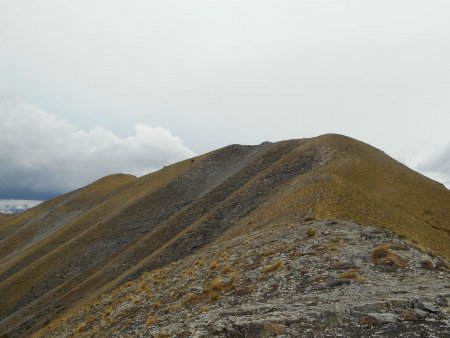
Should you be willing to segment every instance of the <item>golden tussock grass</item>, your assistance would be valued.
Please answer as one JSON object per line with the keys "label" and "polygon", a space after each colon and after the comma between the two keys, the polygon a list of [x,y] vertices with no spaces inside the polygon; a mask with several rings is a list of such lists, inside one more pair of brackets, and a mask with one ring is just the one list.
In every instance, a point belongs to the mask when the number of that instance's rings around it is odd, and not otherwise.
{"label": "golden tussock grass", "polygon": [[214,270],[218,268],[219,267],[219,263],[217,261],[213,261],[212,263],[211,261],[210,267],[209,265],[210,270]]}
{"label": "golden tussock grass", "polygon": [[198,267],[203,267],[205,265],[205,261],[204,258],[200,258],[198,259],[194,262],[194,266],[195,265]]}
{"label": "golden tussock grass", "polygon": [[205,287],[203,292],[209,297],[211,301],[216,301],[221,298],[220,297],[222,292],[227,286],[226,282],[220,277],[216,277]]}
{"label": "golden tussock grass", "polygon": [[285,334],[287,329],[286,326],[280,323],[274,322],[264,323],[264,328],[272,334],[279,335]]}
{"label": "golden tussock grass", "polygon": [[276,271],[280,269],[286,269],[286,263],[282,260],[277,260],[272,263],[263,267],[262,271],[264,272],[262,273],[268,273]]}
{"label": "golden tussock grass", "polygon": [[375,247],[372,252],[370,257],[370,261],[375,264],[395,266],[400,268],[404,268],[407,266],[407,262],[403,259],[389,250],[389,246],[383,243],[382,245]]}
{"label": "golden tussock grass", "polygon": [[76,334],[79,334],[85,331],[86,327],[86,323],[82,323],[78,325],[75,329],[76,330],[74,330]]}
{"label": "golden tussock grass", "polygon": [[317,230],[313,228],[309,228],[306,232],[306,235],[309,237],[313,237],[317,235]]}
{"label": "golden tussock grass", "polygon": [[178,303],[176,304],[172,304],[166,307],[166,311],[171,312],[177,312],[181,310],[182,308],[183,310],[183,305]]}
{"label": "golden tussock grass", "polygon": [[148,327],[152,326],[158,322],[159,321],[159,317],[155,315],[150,316],[146,321],[146,324]]}
{"label": "golden tussock grass", "polygon": [[211,281],[209,285],[209,289],[212,290],[219,291],[225,288],[225,283],[223,279],[219,277],[216,277]]}
{"label": "golden tussock grass", "polygon": [[347,270],[340,275],[340,279],[347,280],[352,280],[358,283],[364,283],[366,280],[366,278],[359,273],[358,270],[354,269],[350,269],[348,270]]}
{"label": "golden tussock grass", "polygon": [[191,292],[191,293],[186,294],[183,300],[183,303],[186,304],[193,304],[198,299],[198,295],[194,293]]}
{"label": "golden tussock grass", "polygon": [[224,266],[221,272],[224,275],[228,274],[234,271],[234,268],[229,264],[228,264]]}

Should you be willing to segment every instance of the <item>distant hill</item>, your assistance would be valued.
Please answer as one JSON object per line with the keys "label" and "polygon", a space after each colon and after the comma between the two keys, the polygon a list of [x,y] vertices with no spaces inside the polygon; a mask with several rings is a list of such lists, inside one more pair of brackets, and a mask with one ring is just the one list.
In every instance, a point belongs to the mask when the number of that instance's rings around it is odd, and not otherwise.
{"label": "distant hill", "polygon": [[[162,268],[165,274],[173,275],[172,266],[182,266],[185,271],[190,260],[193,264],[210,250],[211,255],[219,255],[215,248],[241,253],[226,248],[235,241],[254,250],[251,244],[255,236],[263,234],[274,241],[272,256],[283,255],[275,241],[282,234],[293,237],[305,233],[304,223],[322,229],[329,220],[338,220],[336,224],[348,224],[348,230],[360,224],[384,229],[398,235],[397,240],[406,240],[411,251],[429,255],[433,267],[447,265],[432,257],[438,255],[450,259],[450,191],[441,184],[415,172],[371,146],[347,137],[338,135],[325,135],[316,138],[267,143],[256,146],[233,145],[166,167],[159,171],[140,178],[119,174],[106,177],[86,187],[56,198],[0,223],[0,319],[0,331],[14,335],[31,333],[45,325],[57,325],[56,315],[67,316],[84,304],[90,304],[95,297],[114,290],[150,271]],[[368,256],[357,257],[355,252],[354,260],[368,263]],[[284,232],[297,224],[301,232]],[[325,243],[317,242],[311,248],[317,250]],[[89,330],[80,329],[80,334],[90,335]],[[383,238],[392,239],[387,231]],[[414,256],[418,263],[424,257]],[[272,249],[265,243],[268,252]]]}

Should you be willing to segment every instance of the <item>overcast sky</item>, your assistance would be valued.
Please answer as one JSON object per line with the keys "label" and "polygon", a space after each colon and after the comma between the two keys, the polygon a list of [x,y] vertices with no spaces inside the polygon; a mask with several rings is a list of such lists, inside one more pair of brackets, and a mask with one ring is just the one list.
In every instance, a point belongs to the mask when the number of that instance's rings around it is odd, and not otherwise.
{"label": "overcast sky", "polygon": [[119,171],[140,175],[169,163],[233,143],[254,144],[262,142],[315,136],[325,133],[341,133],[370,143],[410,166],[450,186],[450,0],[331,1],[311,0],[275,1],[253,0],[156,1],[82,0],[0,0],[0,199],[42,199],[76,188],[104,175]]}

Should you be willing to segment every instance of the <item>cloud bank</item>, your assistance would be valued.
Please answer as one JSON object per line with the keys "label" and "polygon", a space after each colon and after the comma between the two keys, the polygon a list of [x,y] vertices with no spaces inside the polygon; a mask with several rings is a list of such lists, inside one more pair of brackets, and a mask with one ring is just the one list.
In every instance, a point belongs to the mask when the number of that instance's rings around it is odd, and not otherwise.
{"label": "cloud bank", "polygon": [[0,199],[45,199],[60,193],[75,189],[103,176],[120,172],[141,175],[157,169],[163,166],[195,155],[190,149],[183,145],[182,141],[165,128],[139,124],[135,125],[135,135],[123,139],[100,125],[89,131],[81,130],[70,123],[31,105],[24,103],[7,90],[0,87]]}

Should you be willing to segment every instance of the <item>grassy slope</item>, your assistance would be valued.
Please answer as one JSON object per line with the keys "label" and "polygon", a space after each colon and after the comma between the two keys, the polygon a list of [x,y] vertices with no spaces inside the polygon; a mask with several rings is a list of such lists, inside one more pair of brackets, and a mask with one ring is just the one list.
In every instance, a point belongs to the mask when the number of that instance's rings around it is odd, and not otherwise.
{"label": "grassy slope", "polygon": [[318,219],[339,218],[389,229],[450,260],[450,191],[440,184],[410,169],[369,145],[338,135],[326,135],[311,140],[310,146],[314,148],[322,148],[324,153],[329,153],[331,157],[325,166],[299,176],[281,188],[263,205],[239,223],[236,227],[235,233],[248,232],[249,224],[261,226],[275,222],[296,220],[300,217],[311,216]]}
{"label": "grassy slope", "polygon": [[[88,212],[99,203],[107,199],[125,185],[135,180],[135,176],[118,174],[105,177],[89,185],[82,189],[66,194],[48,202],[42,204],[1,224],[0,231],[5,237],[1,239],[0,246],[0,261],[12,253],[31,246],[38,240],[43,240],[47,236],[60,229],[67,226],[73,220],[84,213]],[[51,226],[60,223],[60,226]],[[59,221],[64,218],[64,222]]]}
{"label": "grassy slope", "polygon": [[[4,306],[0,311],[1,316],[6,309],[13,307],[23,297],[48,276],[60,272],[71,258],[81,254],[83,247],[77,239],[78,237],[85,236],[84,245],[88,245],[96,242],[106,235],[107,230],[100,226],[106,218],[111,217],[134,203],[145,195],[155,191],[185,170],[189,165],[188,160],[166,168],[163,173],[157,172],[137,180],[132,176],[115,175],[98,181],[82,190],[75,201],[70,201],[70,207],[64,204],[62,208],[67,211],[71,208],[79,208],[80,204],[87,203],[91,207],[53,233],[31,247],[8,260],[0,265],[0,274],[7,273],[12,269],[15,274],[0,282],[0,290],[9,290],[7,294],[2,297]],[[24,232],[18,231],[4,242],[10,247],[8,240],[14,239],[13,246],[16,242],[15,237]],[[103,201],[101,197],[112,191],[116,192]],[[116,190],[125,187],[125,189],[118,194]],[[30,217],[25,214],[27,223]],[[37,212],[31,208],[33,215]],[[61,210],[56,210],[58,215]],[[29,278],[31,274],[33,278]]]}

